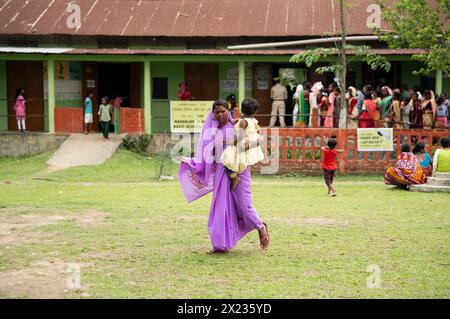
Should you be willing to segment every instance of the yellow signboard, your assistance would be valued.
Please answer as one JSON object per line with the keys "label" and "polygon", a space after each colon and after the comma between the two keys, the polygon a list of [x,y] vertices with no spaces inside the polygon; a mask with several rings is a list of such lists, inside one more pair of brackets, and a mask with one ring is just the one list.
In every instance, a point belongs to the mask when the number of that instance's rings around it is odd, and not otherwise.
{"label": "yellow signboard", "polygon": [[393,128],[367,128],[365,129],[357,129],[357,141],[358,151],[393,151]]}
{"label": "yellow signboard", "polygon": [[212,109],[213,101],[170,101],[170,122],[171,132],[176,133],[200,133],[204,122],[210,110]]}

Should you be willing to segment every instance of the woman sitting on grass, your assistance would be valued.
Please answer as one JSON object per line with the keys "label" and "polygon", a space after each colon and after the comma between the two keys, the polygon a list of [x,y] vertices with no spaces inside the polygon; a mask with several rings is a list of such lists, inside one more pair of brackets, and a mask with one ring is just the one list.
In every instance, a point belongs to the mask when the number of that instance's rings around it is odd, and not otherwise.
{"label": "woman sitting on grass", "polygon": [[440,143],[442,148],[436,150],[436,151],[433,158],[434,167],[433,165],[433,176],[435,176],[437,172],[438,173],[450,173],[450,138],[448,137],[442,137]]}
{"label": "woman sitting on grass", "polygon": [[431,176],[432,172],[432,160],[430,156],[426,150],[425,149],[425,144],[423,143],[420,143],[416,144],[413,150],[413,153],[420,164],[422,168],[423,172],[426,176]]}
{"label": "woman sitting on grass", "polygon": [[422,184],[426,182],[426,175],[424,174],[419,162],[412,152],[409,144],[403,144],[401,148],[401,153],[398,157],[397,163],[395,167],[388,168],[384,176],[385,184],[390,185],[395,185],[403,189],[407,190],[411,184]]}

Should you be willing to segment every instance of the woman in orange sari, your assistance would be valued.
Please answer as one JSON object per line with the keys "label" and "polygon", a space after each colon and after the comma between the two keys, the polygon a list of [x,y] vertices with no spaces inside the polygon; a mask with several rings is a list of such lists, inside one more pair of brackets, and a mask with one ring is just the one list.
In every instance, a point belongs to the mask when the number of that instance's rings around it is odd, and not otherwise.
{"label": "woman in orange sari", "polygon": [[362,111],[359,116],[359,120],[358,127],[361,128],[374,128],[375,124],[374,120],[376,115],[376,105],[374,101],[372,99],[372,93],[368,91],[365,95],[365,99],[363,103],[362,110]]}
{"label": "woman in orange sari", "polygon": [[377,90],[375,90],[374,93],[374,101],[376,105],[376,109],[374,121],[375,122],[375,126],[376,128],[380,128],[383,127],[383,121],[381,120],[382,100],[382,95],[381,91]]}
{"label": "woman in orange sari", "polygon": [[396,166],[388,168],[384,176],[384,180],[385,184],[390,185],[395,185],[404,189],[408,189],[409,185],[414,184],[421,184],[425,183],[427,178],[422,169],[419,162],[412,152],[409,144],[403,144],[401,148],[401,153],[398,157]]}

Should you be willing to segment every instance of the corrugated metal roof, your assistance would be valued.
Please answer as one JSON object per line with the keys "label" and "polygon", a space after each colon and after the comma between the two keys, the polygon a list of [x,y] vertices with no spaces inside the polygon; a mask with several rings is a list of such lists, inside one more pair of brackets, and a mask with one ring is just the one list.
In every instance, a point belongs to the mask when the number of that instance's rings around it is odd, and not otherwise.
{"label": "corrugated metal roof", "polygon": [[[339,29],[339,8],[335,0],[180,0],[20,0],[0,0],[0,34],[37,34],[41,35],[56,34],[128,36],[171,36],[175,37],[192,36],[218,36],[223,37],[234,36],[320,36],[326,33],[332,33]],[[375,0],[352,0],[354,6],[348,14],[348,34],[370,34],[374,33],[367,27],[367,7]],[[70,3],[79,5],[81,12],[81,24],[79,28],[71,29],[67,26],[67,19],[71,13],[65,11]]]}
{"label": "corrugated metal roof", "polygon": [[[53,54],[84,55],[237,55],[284,55],[288,56],[298,53],[304,52],[303,50],[285,49],[286,50],[281,49],[259,50],[255,49],[239,50],[215,49],[196,49],[176,50],[140,49],[142,50],[122,49],[72,49],[50,48],[28,48],[0,47],[0,53],[30,53]],[[414,49],[373,49],[372,52],[382,55],[407,55],[423,53],[426,52],[424,50]]]}

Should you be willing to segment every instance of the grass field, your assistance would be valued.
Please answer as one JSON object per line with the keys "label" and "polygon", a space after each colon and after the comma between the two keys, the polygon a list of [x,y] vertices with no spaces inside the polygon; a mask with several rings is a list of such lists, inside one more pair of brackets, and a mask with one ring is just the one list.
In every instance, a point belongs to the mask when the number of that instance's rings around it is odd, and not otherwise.
{"label": "grass field", "polygon": [[[322,178],[299,176],[254,176],[252,185],[254,206],[269,225],[272,242],[269,251],[259,249],[257,232],[249,234],[227,255],[206,255],[210,247],[207,225],[210,195],[191,204],[186,203],[176,180],[159,182],[155,180],[157,161],[120,149],[107,163],[96,167],[82,167],[47,173],[45,163],[50,153],[20,159],[0,158],[0,298],[18,297],[83,298],[371,298],[450,298],[450,196],[446,194],[413,193],[397,190],[383,184],[381,176],[337,176],[335,184],[339,193],[336,198],[328,198]],[[380,288],[368,288],[366,282],[376,277],[380,279]],[[367,270],[369,266],[380,270],[379,277]],[[76,286],[78,269],[81,287]],[[173,164],[172,173],[175,177],[177,167]]]}

